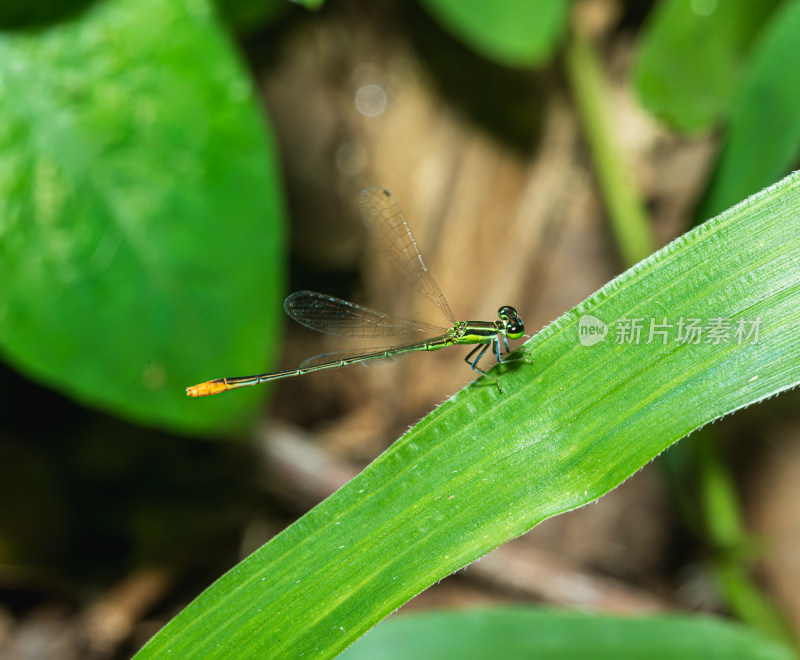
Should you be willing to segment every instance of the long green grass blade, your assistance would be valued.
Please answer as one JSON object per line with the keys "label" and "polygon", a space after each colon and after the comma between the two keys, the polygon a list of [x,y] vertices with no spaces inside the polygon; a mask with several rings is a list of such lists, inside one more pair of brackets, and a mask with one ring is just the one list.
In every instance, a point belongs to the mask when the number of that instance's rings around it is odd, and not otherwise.
{"label": "long green grass blade", "polygon": [[437,612],[395,616],[384,622],[340,656],[341,660],[388,660],[456,658],[460,660],[482,660],[486,658],[546,658],[550,660],[644,658],[651,660],[795,660],[793,651],[743,626],[708,617],[669,616],[647,617],[612,617],[514,607],[463,611]]}
{"label": "long green grass blade", "polygon": [[[800,384],[800,176],[794,174],[689,233],[645,259],[539,333],[523,349],[529,362],[509,363],[493,370],[504,390],[483,379],[455,395],[410,430],[363,473],[218,580],[182,612],[141,651],[139,658],[191,657],[333,657],[397,607],[433,583],[549,517],[588,503],[609,491],[681,437],[719,417]],[[675,340],[680,326],[686,331],[690,318],[711,326],[714,319],[727,319],[733,328],[758,322],[758,336],[719,342],[688,343]],[[617,343],[622,320],[642,319],[644,330],[638,343]],[[648,341],[650,317],[670,336]]]}

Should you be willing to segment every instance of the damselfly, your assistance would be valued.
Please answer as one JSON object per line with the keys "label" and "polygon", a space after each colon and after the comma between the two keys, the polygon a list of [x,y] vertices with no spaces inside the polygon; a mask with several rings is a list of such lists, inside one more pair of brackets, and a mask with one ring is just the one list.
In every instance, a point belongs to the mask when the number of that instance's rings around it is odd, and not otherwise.
{"label": "damselfly", "polygon": [[187,395],[194,397],[205,396],[278,379],[375,360],[390,358],[414,351],[433,351],[455,345],[475,345],[464,360],[477,372],[488,377],[500,387],[499,382],[476,366],[491,345],[498,362],[502,362],[502,354],[509,352],[508,339],[520,339],[524,333],[523,321],[512,306],[499,307],[497,321],[456,321],[445,298],[423,261],[418,247],[398,204],[386,189],[371,186],[360,194],[360,205],[365,224],[382,239],[387,249],[387,255],[405,279],[420,293],[437,306],[450,322],[449,328],[384,313],[325,294],[309,291],[300,291],[287,296],[284,305],[286,313],[297,322],[316,331],[338,336],[377,338],[425,333],[434,337],[385,347],[322,354],[305,361],[298,368],[250,376],[220,378],[187,388]]}

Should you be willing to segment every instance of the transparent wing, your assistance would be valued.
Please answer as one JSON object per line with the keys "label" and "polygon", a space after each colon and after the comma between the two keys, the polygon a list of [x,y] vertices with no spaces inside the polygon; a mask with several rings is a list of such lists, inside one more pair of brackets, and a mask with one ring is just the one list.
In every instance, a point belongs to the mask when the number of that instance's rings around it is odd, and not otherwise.
{"label": "transparent wing", "polygon": [[299,291],[288,296],[284,303],[285,312],[297,322],[314,330],[332,335],[353,337],[376,338],[414,333],[441,334],[447,329],[435,325],[387,314],[328,295],[310,291]]}
{"label": "transparent wing", "polygon": [[455,319],[444,296],[423,261],[421,254],[401,209],[389,191],[378,187],[370,187],[361,192],[360,199],[360,207],[365,224],[382,240],[386,250],[386,255],[395,265],[404,279],[408,280],[417,290],[439,308],[451,324],[455,324]]}

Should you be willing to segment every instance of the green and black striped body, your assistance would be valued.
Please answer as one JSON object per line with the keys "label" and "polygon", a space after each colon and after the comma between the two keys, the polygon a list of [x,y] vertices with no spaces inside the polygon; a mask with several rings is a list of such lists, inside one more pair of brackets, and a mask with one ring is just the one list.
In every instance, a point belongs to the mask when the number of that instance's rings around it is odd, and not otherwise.
{"label": "green and black striped body", "polygon": [[[209,394],[258,384],[269,381],[301,375],[321,370],[341,368],[357,363],[396,357],[407,353],[421,351],[434,351],[456,345],[475,345],[474,349],[466,356],[465,361],[477,372],[486,375],[476,364],[491,345],[499,363],[502,359],[501,354],[509,351],[507,340],[521,338],[524,333],[524,324],[513,307],[505,306],[498,310],[499,320],[494,322],[478,321],[463,321],[455,323],[445,334],[425,340],[391,347],[364,351],[331,353],[322,355],[307,361],[298,368],[251,376],[222,378],[203,384],[209,388]],[[205,396],[204,392],[200,391],[194,396]],[[478,352],[477,358],[471,358]]]}

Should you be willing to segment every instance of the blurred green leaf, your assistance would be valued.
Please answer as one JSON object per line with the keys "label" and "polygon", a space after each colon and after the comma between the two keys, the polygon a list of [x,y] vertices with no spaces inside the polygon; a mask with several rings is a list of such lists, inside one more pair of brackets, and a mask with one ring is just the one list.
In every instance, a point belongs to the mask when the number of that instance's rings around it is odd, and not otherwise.
{"label": "blurred green leaf", "polygon": [[715,122],[728,116],[753,40],[779,0],[742,0],[735,2],[716,2],[712,0],[663,0],[658,3],[646,25],[640,40],[639,52],[634,68],[634,83],[643,105],[653,114],[681,131],[696,132],[707,129]]}
{"label": "blurred green leaf", "polygon": [[539,0],[535,2],[519,2],[515,0],[496,0],[489,2],[482,0],[424,0],[422,4],[451,32],[479,54],[506,65],[520,67],[536,66],[543,63],[551,56],[566,29],[570,3],[566,0]]}
{"label": "blurred green leaf", "polygon": [[[524,348],[528,362],[507,362],[493,369],[504,391],[485,378],[464,389],[423,419],[356,478],[219,579],[154,637],[138,658],[187,657],[333,657],[402,604],[433,583],[549,517],[588,504],[623,481],[673,443],[709,421],[800,384],[800,177],[798,173],[729,210],[645,259],[537,334]],[[732,334],[740,322],[748,334],[715,344],[702,334],[700,342],[676,341],[679,323],[699,318],[704,325],[714,319],[729,319]],[[627,342],[586,329],[622,325],[621,319],[638,320],[643,328],[640,342]],[[648,342],[649,321],[673,324],[667,342],[658,334]]]}
{"label": "blurred green leaf", "polygon": [[3,0],[0,4],[0,30],[17,29],[24,29],[34,27],[41,27],[50,23],[64,20],[76,16],[94,2],[99,0],[37,0],[33,3],[29,0]]}
{"label": "blurred green leaf", "polygon": [[221,14],[236,30],[245,33],[269,25],[278,19],[291,9],[292,5],[288,0],[214,0]]}
{"label": "blurred green leaf", "polygon": [[795,165],[800,151],[800,51],[797,44],[800,33],[800,0],[791,0],[776,13],[754,49],[751,65],[742,84],[725,137],[721,154],[711,185],[700,211],[699,218],[707,218],[739,199],[778,179]]}
{"label": "blurred green leaf", "polygon": [[317,10],[321,8],[326,0],[290,0],[290,1],[305,7],[306,9],[311,10]]}
{"label": "blurred green leaf", "polygon": [[0,279],[0,353],[15,368],[80,400],[137,421],[182,430],[223,428],[253,408],[255,397],[233,398],[200,406],[185,396],[185,386],[223,374],[256,371],[268,364],[281,315],[283,209],[271,138],[253,98],[252,86],[204,0],[108,0],[93,6],[81,19],[35,33],[0,34]]}
{"label": "blurred green leaf", "polygon": [[742,626],[707,617],[670,616],[646,617],[617,617],[521,608],[503,608],[396,615],[383,622],[339,656],[341,660],[381,659],[388,660],[457,658],[464,660],[492,658],[545,658],[549,660],[645,658],[649,660],[710,660],[792,660],[797,657],[792,651]]}

